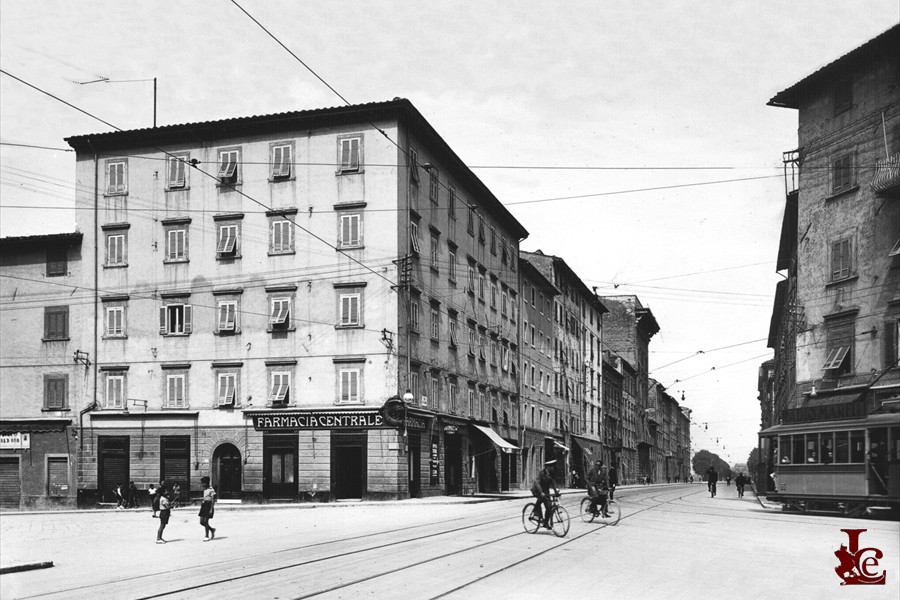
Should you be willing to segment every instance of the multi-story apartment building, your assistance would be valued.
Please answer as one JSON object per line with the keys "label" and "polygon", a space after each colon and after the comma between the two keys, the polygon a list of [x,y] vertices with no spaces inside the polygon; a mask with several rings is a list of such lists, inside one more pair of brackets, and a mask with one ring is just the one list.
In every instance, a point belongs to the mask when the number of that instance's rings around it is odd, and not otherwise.
{"label": "multi-story apartment building", "polygon": [[499,489],[517,484],[518,414],[517,352],[518,244],[528,233],[407,100],[71,137],[67,141],[76,150],[79,215],[85,215],[83,271],[101,327],[90,339],[93,375],[87,380],[78,481],[81,504],[108,500],[113,485],[132,480],[142,489],[162,479],[198,494],[200,476],[209,474],[221,497],[264,502],[353,498],[393,498]]}
{"label": "multi-story apartment building", "polygon": [[522,411],[521,422],[523,431],[522,446],[523,484],[530,486],[543,464],[549,460],[562,458],[555,469],[557,481],[562,482],[565,472],[565,454],[562,450],[563,440],[558,426],[561,410],[555,397],[554,386],[556,378],[553,350],[556,339],[553,317],[553,309],[558,290],[530,261],[523,258],[520,263],[522,333],[520,347],[521,360],[520,395]]}
{"label": "multi-story apartment building", "polygon": [[612,356],[609,351],[603,350],[602,355],[602,385],[603,413],[602,442],[608,453],[610,467],[619,470],[619,481],[623,482],[624,474],[621,469],[621,456],[625,447],[625,437],[628,430],[625,398],[623,392],[625,380],[622,365],[622,359]]}
{"label": "multi-story apartment building", "polygon": [[676,472],[679,481],[683,482],[687,481],[692,471],[692,462],[690,430],[691,414],[692,410],[684,406],[679,406],[677,414],[676,434]]}
{"label": "multi-story apartment building", "polygon": [[643,306],[637,296],[629,295],[605,296],[600,298],[609,311],[605,316],[603,326],[604,332],[603,345],[623,360],[628,368],[624,368],[625,382],[625,403],[629,404],[629,395],[634,401],[634,407],[626,406],[626,414],[629,410],[633,416],[635,456],[631,457],[627,451],[622,456],[631,461],[624,469],[629,479],[649,479],[656,482],[658,476],[656,436],[660,422],[658,414],[650,404],[648,393],[649,387],[648,367],[649,345],[651,339],[660,329],[650,309]]}
{"label": "multi-story apartment building", "polygon": [[[602,413],[602,358],[601,354],[602,334],[601,316],[608,310],[562,258],[538,252],[520,252],[521,260],[530,262],[559,292],[552,302],[553,334],[553,360],[554,370],[553,389],[556,447],[566,447],[568,460],[564,472],[557,474],[571,484],[573,471],[577,480],[585,463],[600,458],[609,459],[604,454],[601,441]],[[549,304],[548,299],[537,293],[533,304]],[[566,461],[558,461],[557,468],[562,470],[560,465]],[[533,300],[523,297],[523,303]]]}
{"label": "multi-story apartment building", "polygon": [[13,509],[70,506],[75,504],[76,450],[80,441],[77,435],[77,417],[91,383],[91,363],[94,358],[88,350],[89,339],[84,335],[93,321],[92,294],[82,286],[82,233],[0,238],[0,381],[0,507]]}
{"label": "multi-story apartment building", "polygon": [[[762,472],[759,480],[765,482],[778,453],[775,427],[820,422],[839,423],[883,413],[896,415],[900,401],[900,371],[897,366],[900,313],[900,56],[900,26],[896,26],[775,95],[767,104],[799,111],[798,149],[785,153],[787,194],[776,269],[786,278],[777,285],[769,335],[769,346],[776,350],[772,365],[764,364],[760,379]],[[870,430],[868,443],[897,449],[900,417],[883,416],[885,427]],[[819,462],[812,454],[806,460],[783,451],[782,462]],[[860,493],[881,493],[875,477],[869,477],[869,490]],[[897,454],[892,452],[892,477],[898,481]],[[801,435],[800,454],[813,451],[804,448]],[[840,435],[836,443],[846,443]]]}

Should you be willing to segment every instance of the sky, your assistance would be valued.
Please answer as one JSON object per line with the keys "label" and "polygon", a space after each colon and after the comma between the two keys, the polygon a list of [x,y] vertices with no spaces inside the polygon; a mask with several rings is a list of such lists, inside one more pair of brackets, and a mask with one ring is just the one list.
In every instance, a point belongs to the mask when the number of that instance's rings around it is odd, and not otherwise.
{"label": "sky", "polygon": [[[564,3],[343,1],[339,3],[277,0],[199,0],[195,2],[96,0],[3,0],[0,7],[0,119],[0,237],[75,231],[74,153],[66,151],[65,137],[113,129],[63,103],[60,99],[123,130],[153,126],[153,78],[157,78],[157,125],[166,125],[334,106],[353,104],[407,97],[530,233],[521,248],[561,256],[599,295],[634,294],[651,309],[661,328],[650,344],[650,375],[692,411],[692,447],[712,451],[730,463],[744,463],[756,443],[760,420],[757,386],[758,365],[773,355],[765,345],[775,286],[780,277],[774,270],[785,195],[781,153],[797,147],[797,111],[765,106],[772,96],[899,22],[900,6],[895,0],[850,2],[734,0],[729,2],[641,1],[622,3],[577,0]],[[296,55],[292,57],[244,13],[248,12]],[[56,96],[59,101],[30,88],[12,76]]]}

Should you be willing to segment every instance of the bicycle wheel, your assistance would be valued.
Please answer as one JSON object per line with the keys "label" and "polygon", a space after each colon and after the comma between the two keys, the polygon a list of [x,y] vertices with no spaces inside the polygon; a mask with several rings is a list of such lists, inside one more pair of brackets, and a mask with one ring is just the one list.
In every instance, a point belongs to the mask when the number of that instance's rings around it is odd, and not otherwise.
{"label": "bicycle wheel", "polygon": [[531,501],[531,503],[526,504],[522,511],[522,521],[525,531],[532,534],[536,532],[540,525],[540,520],[534,515],[535,503]]}
{"label": "bicycle wheel", "polygon": [[599,515],[598,520],[603,524],[612,526],[617,524],[621,517],[621,512],[617,503],[613,501],[609,501],[607,504],[606,511],[607,516]]}
{"label": "bicycle wheel", "polygon": [[551,518],[551,528],[554,534],[558,537],[564,537],[568,532],[570,525],[569,515],[566,509],[558,505],[552,509]]}
{"label": "bicycle wheel", "polygon": [[596,516],[594,512],[590,510],[591,498],[587,497],[581,501],[580,508],[580,513],[581,517],[584,522],[589,523],[593,521]]}

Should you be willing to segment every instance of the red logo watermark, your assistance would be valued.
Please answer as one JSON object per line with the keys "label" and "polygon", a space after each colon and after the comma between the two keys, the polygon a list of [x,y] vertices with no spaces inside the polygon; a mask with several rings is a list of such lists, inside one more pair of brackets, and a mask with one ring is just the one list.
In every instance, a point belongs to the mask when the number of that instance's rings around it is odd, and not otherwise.
{"label": "red logo watermark", "polygon": [[885,585],[886,571],[877,572],[878,562],[883,556],[883,552],[875,547],[859,548],[859,536],[867,529],[841,529],[848,535],[848,545],[842,545],[834,553],[840,562],[839,566],[835,568],[835,572],[843,581],[842,585]]}

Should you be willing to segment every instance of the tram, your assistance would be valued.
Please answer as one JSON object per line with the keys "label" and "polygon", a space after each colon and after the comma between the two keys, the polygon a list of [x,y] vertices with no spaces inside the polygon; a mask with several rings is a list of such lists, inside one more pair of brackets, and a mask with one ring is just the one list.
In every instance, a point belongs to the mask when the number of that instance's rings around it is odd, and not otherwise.
{"label": "tram", "polygon": [[780,424],[760,432],[760,448],[766,474],[760,474],[760,488],[769,500],[782,503],[785,511],[796,511],[900,519],[900,413],[892,412],[841,420]]}

